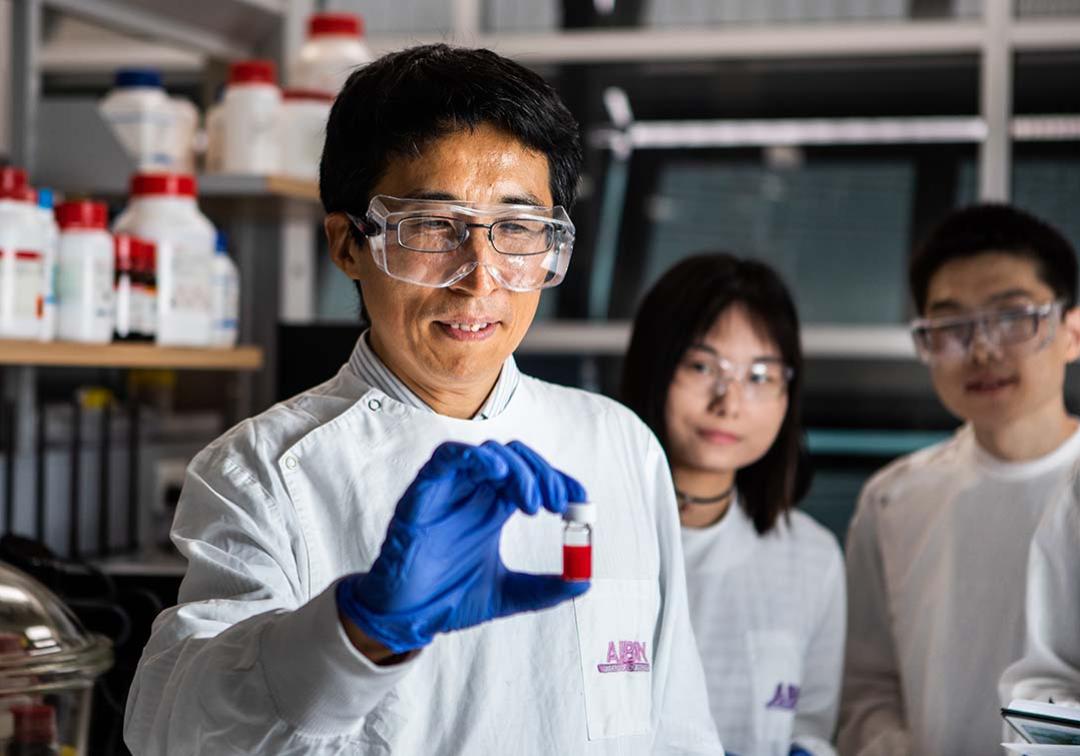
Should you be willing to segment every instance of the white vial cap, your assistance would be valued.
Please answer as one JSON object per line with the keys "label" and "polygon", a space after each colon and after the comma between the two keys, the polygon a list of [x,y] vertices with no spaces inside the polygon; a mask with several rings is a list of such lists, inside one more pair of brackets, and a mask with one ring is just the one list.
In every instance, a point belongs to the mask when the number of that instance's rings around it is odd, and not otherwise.
{"label": "white vial cap", "polygon": [[563,515],[563,521],[590,524],[595,523],[597,516],[595,504],[588,502],[580,502],[578,503],[569,503],[566,510]]}

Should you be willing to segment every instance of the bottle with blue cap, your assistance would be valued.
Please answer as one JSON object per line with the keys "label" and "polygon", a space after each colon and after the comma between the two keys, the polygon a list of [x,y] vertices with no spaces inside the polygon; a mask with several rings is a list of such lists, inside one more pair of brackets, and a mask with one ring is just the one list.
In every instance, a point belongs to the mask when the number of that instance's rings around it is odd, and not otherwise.
{"label": "bottle with blue cap", "polygon": [[174,130],[177,116],[174,105],[169,99],[163,86],[160,71],[150,68],[127,68],[116,71],[113,88],[99,105],[99,111],[133,161],[137,170],[169,168],[174,160],[169,139]]}
{"label": "bottle with blue cap", "polygon": [[235,346],[238,337],[239,299],[239,272],[228,251],[228,239],[224,232],[218,231],[216,236],[215,253],[212,266],[212,292],[211,296],[212,322],[211,346],[230,349]]}

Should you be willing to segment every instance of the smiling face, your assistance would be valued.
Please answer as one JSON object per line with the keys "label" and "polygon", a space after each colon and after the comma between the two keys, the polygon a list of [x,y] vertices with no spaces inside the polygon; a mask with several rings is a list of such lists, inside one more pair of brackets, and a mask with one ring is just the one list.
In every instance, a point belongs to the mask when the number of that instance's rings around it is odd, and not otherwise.
{"label": "smiling face", "polygon": [[668,391],[665,413],[669,456],[672,467],[712,473],[733,472],[752,464],[766,454],[776,439],[787,413],[788,399],[784,391],[773,397],[760,396],[752,400],[745,396],[746,390],[739,381],[731,381],[723,395],[697,390],[695,381],[680,380],[680,372],[696,370],[698,361],[722,358],[734,364],[745,366],[757,362],[774,363],[782,359],[780,349],[753,320],[742,305],[733,305],[723,312],[704,336],[687,351]]}
{"label": "smiling face", "polygon": [[[539,301],[540,291],[516,292],[500,287],[483,266],[448,288],[430,288],[393,279],[377,268],[366,244],[362,249],[350,240],[347,217],[334,213],[326,222],[333,257],[340,268],[360,283],[363,299],[371,319],[370,341],[377,354],[397,376],[425,399],[447,393],[479,397],[477,408],[497,380],[503,362],[516,349],[533,320]],[[531,151],[514,138],[488,124],[444,135],[426,146],[418,157],[394,158],[371,195],[492,204],[552,205],[548,160],[544,154]],[[493,262],[498,254],[492,247],[485,232],[471,233],[464,247],[481,262]],[[388,239],[387,255],[395,253]]]}
{"label": "smiling face", "polygon": [[[995,430],[1006,427],[1021,418],[1045,412],[1056,413],[1062,404],[1066,364],[1077,358],[1078,346],[1077,338],[1078,310],[1066,313],[1065,322],[1043,322],[1032,344],[1042,343],[1052,332],[1053,336],[1040,350],[1031,345],[1012,349],[997,348],[982,338],[976,338],[965,356],[957,359],[931,361],[930,368],[933,383],[940,399],[953,414],[974,424],[976,429]],[[988,252],[948,262],[935,273],[929,284],[925,317],[930,318],[958,316],[977,310],[1005,309],[1052,302],[1056,293],[1039,277],[1035,261],[1018,255]]]}

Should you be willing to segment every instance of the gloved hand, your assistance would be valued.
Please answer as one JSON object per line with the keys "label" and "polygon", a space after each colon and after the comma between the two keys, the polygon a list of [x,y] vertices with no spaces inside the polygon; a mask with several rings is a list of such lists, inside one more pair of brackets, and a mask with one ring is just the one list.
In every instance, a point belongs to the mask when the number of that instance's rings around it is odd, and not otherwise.
{"label": "gloved hand", "polygon": [[542,508],[561,515],[569,501],[585,501],[585,491],[579,482],[550,466],[537,453],[518,441],[504,446],[490,440],[479,446],[448,442],[438,447],[399,501],[380,552],[369,573],[349,575],[336,585],[338,610],[370,637],[397,654],[428,645],[436,633],[458,630],[511,614],[547,608],[586,592],[589,582],[564,582],[560,576],[519,573],[508,571],[498,554],[502,526],[517,509],[533,516]]}

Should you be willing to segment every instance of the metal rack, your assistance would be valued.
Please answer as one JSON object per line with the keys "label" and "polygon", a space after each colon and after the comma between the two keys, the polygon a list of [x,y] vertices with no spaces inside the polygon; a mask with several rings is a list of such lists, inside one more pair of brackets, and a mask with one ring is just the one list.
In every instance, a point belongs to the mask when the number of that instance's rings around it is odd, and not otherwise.
{"label": "metal rack", "polygon": [[[41,481],[17,480],[15,474],[39,448],[43,435],[43,409],[37,388],[37,368],[43,366],[135,368],[140,367],[229,371],[237,384],[228,415],[242,418],[269,405],[275,399],[274,368],[282,250],[290,240],[313,247],[312,209],[316,207],[317,191],[313,184],[278,177],[218,176],[201,178],[201,198],[228,229],[242,279],[240,342],[249,346],[231,350],[168,350],[149,345],[118,344],[88,349],[66,344],[0,344],[5,412],[6,505],[10,513],[14,498],[40,498]],[[122,196],[133,167],[94,113],[93,102],[65,127],[77,130],[73,135],[58,132],[52,127],[64,121],[68,104],[43,101],[41,56],[45,13],[52,10],[121,32],[199,52],[217,73],[229,59],[258,56],[285,62],[302,41],[304,23],[316,0],[71,0],[19,0],[12,5],[9,54],[12,66],[11,161],[25,167],[36,181],[48,172],[48,183],[62,190],[88,191],[98,196]],[[91,148],[85,140],[98,139]]]}

